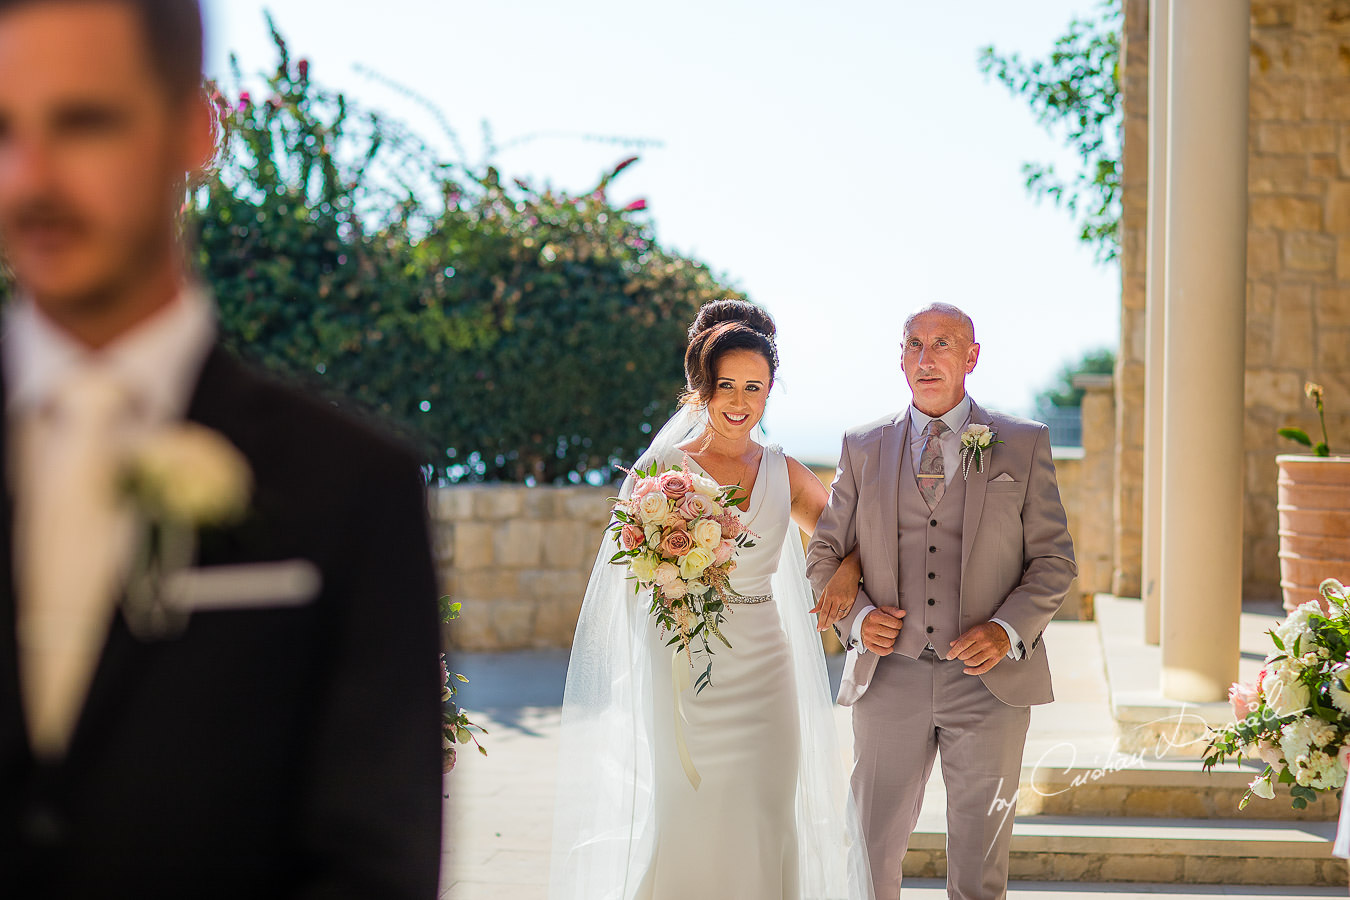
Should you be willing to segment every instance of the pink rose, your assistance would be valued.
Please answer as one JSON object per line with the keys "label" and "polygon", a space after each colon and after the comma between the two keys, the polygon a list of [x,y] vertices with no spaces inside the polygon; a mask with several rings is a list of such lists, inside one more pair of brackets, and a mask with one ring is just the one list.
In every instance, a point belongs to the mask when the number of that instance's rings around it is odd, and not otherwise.
{"label": "pink rose", "polygon": [[677,510],[681,516],[690,521],[697,519],[711,516],[715,509],[713,502],[701,494],[690,492],[682,500]]}
{"label": "pink rose", "polygon": [[659,476],[659,486],[668,498],[677,501],[682,500],[687,494],[693,490],[693,479],[687,472],[677,471],[668,471]]}
{"label": "pink rose", "polygon": [[1267,764],[1277,769],[1280,767],[1283,756],[1281,748],[1277,745],[1265,740],[1260,740],[1257,745],[1257,751],[1260,758]]}
{"label": "pink rose", "polygon": [[639,527],[632,524],[625,524],[622,528],[620,538],[621,543],[625,550],[632,550],[642,546],[645,542],[645,532]]}
{"label": "pink rose", "polygon": [[1337,759],[1342,768],[1350,772],[1350,743],[1346,743],[1341,746],[1337,755]]}
{"label": "pink rose", "polygon": [[632,492],[632,500],[638,500],[658,489],[657,479],[653,477],[645,477],[637,481]]}
{"label": "pink rose", "polygon": [[665,534],[660,548],[662,553],[669,557],[679,557],[688,553],[693,546],[693,540],[687,532],[682,530],[670,530]]}
{"label": "pink rose", "polygon": [[1235,683],[1229,688],[1228,697],[1236,720],[1242,720],[1259,706],[1259,695],[1257,686],[1253,684]]}
{"label": "pink rose", "polygon": [[676,578],[661,587],[662,593],[667,600],[677,600],[686,596],[687,592],[687,583],[680,578]]}
{"label": "pink rose", "polygon": [[730,561],[736,550],[736,546],[734,540],[723,540],[715,552],[715,565],[720,566],[724,565]]}

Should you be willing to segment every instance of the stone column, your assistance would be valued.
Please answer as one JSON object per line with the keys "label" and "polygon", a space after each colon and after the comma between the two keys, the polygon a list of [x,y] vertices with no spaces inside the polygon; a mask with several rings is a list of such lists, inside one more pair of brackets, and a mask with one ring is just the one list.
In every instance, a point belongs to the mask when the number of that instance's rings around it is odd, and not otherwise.
{"label": "stone column", "polygon": [[1221,701],[1237,673],[1242,580],[1244,424],[1244,385],[1250,0],[1173,0],[1170,8],[1166,244],[1165,405],[1163,419],[1163,491],[1161,593],[1162,694],[1169,699],[1191,702]]}
{"label": "stone column", "polygon": [[1159,600],[1162,538],[1162,460],[1164,385],[1165,281],[1166,250],[1165,235],[1167,184],[1166,176],[1169,0],[1151,0],[1149,17],[1149,102],[1148,113],[1149,145],[1148,172],[1146,342],[1146,384],[1142,535],[1141,596],[1143,604],[1145,642],[1154,646],[1160,642],[1161,613]]}

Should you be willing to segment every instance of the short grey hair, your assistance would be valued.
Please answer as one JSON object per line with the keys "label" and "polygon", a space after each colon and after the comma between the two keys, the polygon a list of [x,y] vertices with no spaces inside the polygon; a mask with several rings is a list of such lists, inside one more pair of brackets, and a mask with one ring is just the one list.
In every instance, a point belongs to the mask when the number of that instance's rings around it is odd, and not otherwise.
{"label": "short grey hair", "polygon": [[969,341],[973,344],[975,340],[975,336],[973,320],[962,310],[954,305],[941,302],[933,302],[911,313],[905,320],[903,332],[905,336],[909,335],[914,321],[920,316],[931,313],[935,313],[955,320],[967,334]]}

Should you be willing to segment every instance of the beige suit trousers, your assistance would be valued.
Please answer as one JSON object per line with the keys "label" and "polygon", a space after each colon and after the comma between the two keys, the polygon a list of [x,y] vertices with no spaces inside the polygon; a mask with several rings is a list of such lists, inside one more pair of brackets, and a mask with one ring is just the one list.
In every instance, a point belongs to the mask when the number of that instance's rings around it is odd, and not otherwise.
{"label": "beige suit trousers", "polygon": [[925,788],[936,756],[940,759],[947,792],[947,880],[949,897],[959,900],[999,900],[1006,895],[1009,845],[1030,708],[1009,706],[994,696],[978,676],[965,675],[963,662],[943,660],[927,649],[915,660],[896,653],[880,659],[868,689],[852,708],[854,747],[853,789],[866,838],[876,900],[895,900],[900,896],[902,861],[920,813]]}

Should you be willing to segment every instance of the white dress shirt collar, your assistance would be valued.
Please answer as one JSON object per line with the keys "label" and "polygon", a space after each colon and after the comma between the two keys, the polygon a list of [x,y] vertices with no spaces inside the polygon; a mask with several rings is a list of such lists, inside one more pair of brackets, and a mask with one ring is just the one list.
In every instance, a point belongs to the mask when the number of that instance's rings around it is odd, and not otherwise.
{"label": "white dress shirt collar", "polygon": [[7,414],[27,414],[46,402],[63,379],[79,366],[90,364],[102,365],[128,389],[133,391],[148,422],[166,422],[184,417],[204,361],[216,338],[216,322],[212,304],[200,287],[186,286],[172,302],[124,335],[97,351],[87,348],[59,328],[28,299],[17,297],[5,312],[3,351],[0,358],[5,377]]}
{"label": "white dress shirt collar", "polygon": [[[960,434],[969,420],[971,409],[971,399],[967,393],[956,406],[940,417],[950,430],[951,434]],[[912,425],[911,440],[918,440],[922,439],[933,418],[918,410],[912,403],[909,412]]]}

